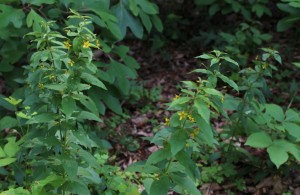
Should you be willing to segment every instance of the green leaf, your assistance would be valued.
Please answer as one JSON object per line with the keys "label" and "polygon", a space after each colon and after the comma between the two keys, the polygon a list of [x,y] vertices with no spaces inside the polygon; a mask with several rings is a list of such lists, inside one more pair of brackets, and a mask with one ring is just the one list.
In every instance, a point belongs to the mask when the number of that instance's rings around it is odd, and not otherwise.
{"label": "green leaf", "polygon": [[4,147],[4,151],[7,155],[9,157],[14,157],[17,153],[19,151],[19,147],[17,143],[13,140],[9,140],[9,141]]}
{"label": "green leaf", "polygon": [[277,30],[278,32],[282,32],[288,29],[293,26],[293,25],[296,21],[300,20],[300,16],[289,16],[287,17],[286,17],[280,20],[277,24]]}
{"label": "green leaf", "polygon": [[137,0],[136,2],[142,9],[145,13],[152,15],[157,14],[158,12],[156,5],[147,0]]}
{"label": "green leaf", "polygon": [[64,91],[66,87],[66,85],[64,84],[48,84],[44,85],[45,88],[57,91]]}
{"label": "green leaf", "polygon": [[91,155],[92,154],[82,149],[79,149],[77,152],[77,153],[82,159],[82,160],[86,161],[88,165],[94,168],[99,169],[100,167],[100,166],[98,162],[95,157]]}
{"label": "green leaf", "polygon": [[158,179],[160,180],[154,180],[151,185],[150,191],[150,195],[167,195],[167,194],[169,187],[169,182],[170,184],[168,176],[163,176]]}
{"label": "green leaf", "polygon": [[158,16],[156,15],[152,15],[151,18],[151,20],[154,26],[158,32],[162,32],[163,30],[163,26],[162,22]]}
{"label": "green leaf", "polygon": [[187,191],[191,195],[201,195],[200,191],[197,188],[195,184],[196,183],[192,181],[192,179],[186,176],[174,174],[170,174],[171,178],[172,181],[183,189]]}
{"label": "green leaf", "polygon": [[98,86],[100,88],[107,90],[107,89],[103,83],[102,81],[101,81],[96,77],[88,73],[82,73],[80,77],[85,81],[90,84],[93,85]]}
{"label": "green leaf", "polygon": [[272,144],[272,140],[270,136],[267,133],[263,132],[256,132],[258,133],[254,133],[249,136],[245,144],[246,145],[256,148],[265,148],[271,145]]}
{"label": "green leaf", "polygon": [[43,18],[32,9],[31,10],[27,16],[26,21],[27,27],[33,27],[33,31],[41,31],[41,23],[46,20],[43,19]]}
{"label": "green leaf", "polygon": [[128,168],[127,167],[126,171],[133,172],[138,172],[150,174],[151,173],[156,173],[160,172],[160,169],[157,167],[149,164],[145,164],[140,162],[138,162],[130,164]]}
{"label": "green leaf", "polygon": [[33,182],[31,186],[32,195],[38,195],[42,194],[43,189],[46,185],[51,184],[53,186],[59,186],[63,183],[64,179],[60,176],[57,175],[53,173],[50,173],[47,177],[37,181]]}
{"label": "green leaf", "polygon": [[143,36],[143,30],[142,26],[138,20],[131,15],[125,7],[122,1],[121,2],[114,6],[112,9],[118,19],[118,24],[122,34],[122,38],[125,38],[127,28],[128,26],[135,36],[141,39]]}
{"label": "green leaf", "polygon": [[151,20],[149,16],[143,12],[139,12],[141,13],[139,15],[141,19],[143,24],[148,32],[149,33],[151,32],[152,26]]}
{"label": "green leaf", "polygon": [[194,106],[196,109],[198,113],[203,118],[207,124],[210,124],[210,110],[206,103],[199,99],[196,99],[194,102]]}
{"label": "green leaf", "polygon": [[22,0],[22,2],[23,4],[28,3],[33,5],[40,6],[43,4],[53,4],[57,1],[55,0],[46,0],[48,1],[42,0]]}
{"label": "green leaf", "polygon": [[18,99],[18,100],[14,98],[11,96],[8,98],[4,98],[4,100],[11,104],[15,106],[22,102],[22,99]]}
{"label": "green leaf", "polygon": [[170,140],[169,144],[170,142],[171,152],[174,157],[180,150],[184,148],[185,145],[188,138],[188,136],[186,132],[185,133],[184,129],[177,129],[171,136]]}
{"label": "green leaf", "polygon": [[90,112],[85,111],[81,111],[78,115],[77,118],[80,120],[92,120],[100,122],[103,122],[98,116]]}
{"label": "green leaf", "polygon": [[205,88],[204,90],[207,94],[214,95],[222,97],[223,96],[221,92],[217,91],[216,89],[210,88]]}
{"label": "green leaf", "polygon": [[177,153],[176,158],[179,162],[180,164],[184,166],[186,174],[191,178],[194,180],[196,180],[196,178],[200,179],[200,172],[198,168],[195,163],[188,154],[188,153],[183,150],[181,150],[181,151]]}
{"label": "green leaf", "polygon": [[38,115],[37,115],[33,117],[26,122],[26,124],[44,123],[49,123],[47,122],[55,120],[60,117],[59,116],[59,115],[52,113],[43,113]]}
{"label": "green leaf", "polygon": [[288,122],[284,122],[283,125],[285,129],[286,129],[289,134],[296,138],[296,141],[299,141],[300,139],[300,126],[294,123]]}
{"label": "green leaf", "polygon": [[170,103],[169,108],[171,108],[179,105],[182,104],[189,102],[191,99],[190,97],[181,97],[171,102],[171,105]]}
{"label": "green leaf", "polygon": [[239,64],[235,61],[232,59],[228,57],[224,57],[223,59],[228,62],[231,62],[229,63],[236,65],[234,66],[239,66]]}
{"label": "green leaf", "polygon": [[75,100],[75,98],[79,100],[82,105],[83,105],[90,111],[94,114],[97,115],[99,114],[99,112],[95,103],[91,98],[85,95],[81,94],[75,94],[71,96],[74,98]]}
{"label": "green leaf", "polygon": [[74,160],[63,160],[63,167],[66,172],[67,173],[69,178],[74,179],[76,178],[78,169],[78,163]]}
{"label": "green leaf", "polygon": [[2,130],[6,128],[10,128],[14,127],[18,125],[18,121],[14,118],[7,116],[3,117],[0,121],[0,130]]}
{"label": "green leaf", "polygon": [[288,109],[285,114],[286,114],[286,116],[285,121],[292,122],[300,122],[300,118],[299,113],[295,111],[292,109]]}
{"label": "green leaf", "polygon": [[150,155],[147,160],[147,164],[154,164],[161,161],[166,159],[170,157],[171,156],[169,150],[168,150],[165,148],[161,149],[160,149]]}
{"label": "green leaf", "polygon": [[16,9],[10,6],[2,4],[0,4],[0,28],[4,28],[6,27],[11,23],[13,24],[15,28],[20,28],[22,25],[23,19],[25,16],[25,15],[22,9]]}
{"label": "green leaf", "polygon": [[101,97],[101,98],[107,107],[117,114],[122,114],[122,107],[120,101],[115,97],[109,94],[109,93],[104,92],[100,94],[99,97]]}
{"label": "green leaf", "polygon": [[265,105],[266,111],[266,113],[273,117],[275,120],[279,121],[283,121],[285,116],[282,108],[279,106],[275,104],[267,104]]}
{"label": "green leaf", "polygon": [[229,85],[234,89],[237,91],[239,91],[238,86],[235,82],[224,75],[223,76],[220,72],[220,74],[217,74],[217,75],[221,80]]}
{"label": "green leaf", "polygon": [[290,142],[286,140],[275,140],[273,143],[273,145],[276,145],[280,147],[286,151],[287,152],[293,155],[298,162],[300,162],[300,147],[297,145]]}
{"label": "green leaf", "polygon": [[3,158],[5,159],[0,159],[0,167],[6,166],[16,161],[18,159],[14,158]]}
{"label": "green leaf", "polygon": [[269,155],[271,160],[276,166],[278,168],[288,160],[288,154],[281,146],[276,144],[274,144],[270,145],[267,149],[267,151]]}
{"label": "green leaf", "polygon": [[76,104],[75,100],[71,97],[69,96],[67,96],[63,98],[62,101],[62,109],[63,113],[67,114],[65,115],[71,115],[75,110],[76,112]]}
{"label": "green leaf", "polygon": [[75,180],[71,181],[70,180],[66,182],[65,182],[62,187],[63,188],[67,190],[67,191],[72,193],[73,194],[79,194],[86,195],[90,195],[90,192],[87,186],[83,183],[78,181],[73,181]]}
{"label": "green leaf", "polygon": [[140,11],[139,6],[138,8],[136,0],[128,0],[129,8],[133,14],[134,16],[138,16],[138,15]]}

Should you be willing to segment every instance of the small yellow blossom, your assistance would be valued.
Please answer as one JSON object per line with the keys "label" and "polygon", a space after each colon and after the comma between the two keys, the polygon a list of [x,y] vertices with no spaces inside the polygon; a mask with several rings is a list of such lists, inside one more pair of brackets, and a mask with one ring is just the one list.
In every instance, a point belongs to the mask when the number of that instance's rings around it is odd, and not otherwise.
{"label": "small yellow blossom", "polygon": [[195,134],[193,133],[191,133],[190,136],[191,139],[194,139],[195,138]]}
{"label": "small yellow blossom", "polygon": [[184,119],[189,115],[185,112],[183,111],[178,113],[179,117],[179,120],[183,120]]}
{"label": "small yellow blossom", "polygon": [[224,100],[224,96],[222,96],[221,101],[223,104]]}
{"label": "small yellow blossom", "polygon": [[84,41],[83,46],[83,48],[89,48],[90,46],[90,42],[88,41]]}
{"label": "small yellow blossom", "polygon": [[40,83],[38,83],[38,88],[43,89],[44,89],[44,84]]}
{"label": "small yellow blossom", "polygon": [[68,63],[69,66],[70,64],[71,68],[73,66],[75,62],[72,60],[71,59]]}
{"label": "small yellow blossom", "polygon": [[66,42],[63,42],[65,47],[68,49],[70,49],[72,45],[71,45],[69,41],[64,41]]}
{"label": "small yellow blossom", "polygon": [[169,118],[165,118],[165,122],[164,125],[167,126],[170,124],[170,119]]}
{"label": "small yellow blossom", "polygon": [[192,115],[188,115],[188,119],[192,122],[196,122],[194,118],[193,119]]}
{"label": "small yellow blossom", "polygon": [[50,75],[49,78],[50,80],[54,80],[55,78],[55,76],[54,75]]}
{"label": "small yellow blossom", "polygon": [[96,47],[99,48],[100,47],[100,43],[98,39],[96,41]]}
{"label": "small yellow blossom", "polygon": [[176,100],[180,98],[180,96],[176,94],[174,98],[172,99],[175,100]]}

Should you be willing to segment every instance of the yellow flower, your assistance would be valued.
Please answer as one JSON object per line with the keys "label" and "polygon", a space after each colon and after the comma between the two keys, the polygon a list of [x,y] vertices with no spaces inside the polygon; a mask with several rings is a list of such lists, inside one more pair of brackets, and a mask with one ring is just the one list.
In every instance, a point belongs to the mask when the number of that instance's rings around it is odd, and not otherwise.
{"label": "yellow flower", "polygon": [[100,47],[100,43],[98,39],[96,41],[96,47],[99,48]]}
{"label": "yellow flower", "polygon": [[192,115],[188,115],[188,119],[192,122],[196,122],[194,118],[193,119]]}
{"label": "yellow flower", "polygon": [[183,111],[178,113],[179,117],[179,120],[182,120],[186,118],[188,114],[185,112]]}
{"label": "yellow flower", "polygon": [[170,124],[170,119],[169,118],[165,118],[165,122],[164,125],[167,126]]}
{"label": "yellow flower", "polygon": [[90,46],[90,42],[88,41],[84,41],[83,46],[83,48],[89,48]]}
{"label": "yellow flower", "polygon": [[74,64],[74,61],[72,60],[71,59],[68,63],[69,66],[70,64],[71,68]]}
{"label": "yellow flower", "polygon": [[72,45],[71,45],[69,41],[64,41],[66,42],[63,42],[65,47],[68,49],[70,49]]}
{"label": "yellow flower", "polygon": [[44,84],[40,83],[38,83],[38,87],[41,89],[44,89]]}
{"label": "yellow flower", "polygon": [[180,96],[178,95],[174,95],[176,96],[172,99],[175,100],[176,100],[180,98]]}
{"label": "yellow flower", "polygon": [[222,96],[221,101],[223,104],[224,100],[224,96]]}

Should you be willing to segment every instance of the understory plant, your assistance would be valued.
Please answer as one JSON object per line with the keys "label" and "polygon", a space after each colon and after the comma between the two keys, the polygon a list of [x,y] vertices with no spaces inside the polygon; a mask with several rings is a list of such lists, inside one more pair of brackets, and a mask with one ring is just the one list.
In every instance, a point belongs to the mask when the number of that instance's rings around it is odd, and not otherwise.
{"label": "understory plant", "polygon": [[[197,69],[192,72],[201,74],[197,81],[183,81],[182,93],[175,96],[168,109],[174,113],[170,118],[166,118],[164,126],[150,141],[160,148],[145,161],[135,163],[129,167],[127,171],[148,173],[153,176],[143,180],[145,194],[165,194],[169,191],[174,191],[181,194],[200,194],[199,188],[203,183],[212,182],[223,183],[226,178],[234,182],[238,190],[245,190],[245,175],[253,171],[263,172],[263,176],[273,173],[279,175],[286,171],[285,167],[300,162],[299,134],[300,130],[300,120],[299,113],[290,107],[285,109],[280,106],[267,101],[266,97],[270,90],[267,84],[267,78],[271,80],[272,72],[278,70],[272,62],[282,63],[278,52],[264,47],[262,56],[253,61],[251,65],[240,70],[237,62],[232,59],[225,53],[215,50],[211,53],[198,56],[198,58],[210,61],[206,69]],[[223,123],[222,127],[217,129],[212,121]],[[239,167],[237,163],[245,163],[246,167]]]}
{"label": "understory plant", "polygon": [[24,100],[13,97],[5,98],[6,101],[12,105],[16,117],[7,116],[5,120],[1,120],[3,126],[10,129],[8,133],[6,145],[0,151],[0,164],[3,177],[1,181],[2,194],[83,194],[138,194],[137,186],[131,184],[132,174],[123,174],[120,168],[106,164],[109,157],[107,151],[109,145],[107,141],[98,138],[95,131],[91,129],[93,123],[102,121],[99,115],[99,109],[93,99],[89,97],[87,91],[94,87],[103,90],[107,90],[106,86],[98,77],[99,72],[98,68],[93,62],[93,48],[101,49],[101,42],[88,27],[91,22],[89,16],[81,16],[78,12],[71,10],[72,15],[68,17],[78,22],[66,27],[64,34],[52,30],[54,22],[46,22],[42,23],[41,31],[35,31],[26,35],[36,44],[36,50],[31,57],[29,65],[23,66],[26,70],[26,84],[25,96]]}

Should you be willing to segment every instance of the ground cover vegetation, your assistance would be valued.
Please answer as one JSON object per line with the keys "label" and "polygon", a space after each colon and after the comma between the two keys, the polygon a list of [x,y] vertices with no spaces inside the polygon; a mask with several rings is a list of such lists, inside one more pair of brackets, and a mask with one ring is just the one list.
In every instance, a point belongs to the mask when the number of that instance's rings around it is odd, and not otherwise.
{"label": "ground cover vegetation", "polygon": [[300,5],[297,0],[249,0],[245,1],[233,0],[154,1],[144,0],[88,0],[78,1],[56,0],[3,0],[0,4],[0,133],[0,195],[41,194],[77,194],[81,195],[96,194],[147,194],[151,195],[180,194],[300,194],[300,144],[299,54],[299,35]]}

